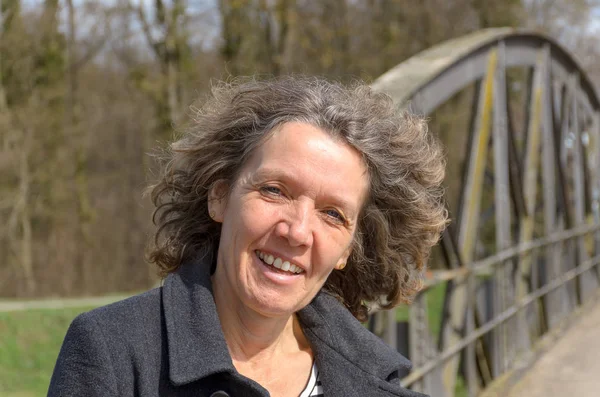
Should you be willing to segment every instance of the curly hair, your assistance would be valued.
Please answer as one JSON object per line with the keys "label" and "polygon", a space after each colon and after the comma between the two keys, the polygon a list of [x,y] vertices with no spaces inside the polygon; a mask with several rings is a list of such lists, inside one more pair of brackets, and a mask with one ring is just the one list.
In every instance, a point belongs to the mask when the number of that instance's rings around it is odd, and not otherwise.
{"label": "curly hair", "polygon": [[358,320],[365,321],[370,306],[390,308],[401,302],[407,303],[422,286],[421,274],[431,248],[436,243],[447,222],[447,213],[443,201],[443,183],[445,163],[440,144],[428,131],[426,121],[422,118],[397,109],[391,98],[359,82],[348,86],[314,77],[299,77],[295,76],[263,81],[251,80],[219,83],[213,86],[209,98],[199,105],[191,107],[191,116],[181,138],[173,143],[162,158],[164,162],[158,182],[150,187],[152,200],[156,208],[153,217],[157,229],[148,259],[159,267],[161,276],[165,276],[197,257],[209,257],[214,267],[220,235],[221,225],[210,218],[208,211],[209,190],[216,181],[225,180],[232,186],[245,162],[256,148],[278,127],[287,122],[304,122],[317,127],[341,139],[361,153],[368,171],[370,187],[355,233],[351,255],[344,270],[332,272],[322,288],[338,298]]}

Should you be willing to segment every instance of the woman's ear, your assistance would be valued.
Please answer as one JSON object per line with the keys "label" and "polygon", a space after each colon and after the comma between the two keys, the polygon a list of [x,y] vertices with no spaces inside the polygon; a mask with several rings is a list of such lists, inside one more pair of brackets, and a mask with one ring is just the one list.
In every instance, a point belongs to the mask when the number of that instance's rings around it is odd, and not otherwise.
{"label": "woman's ear", "polygon": [[227,203],[228,187],[228,183],[224,180],[218,180],[213,184],[209,190],[208,201],[208,209],[210,217],[216,222],[222,223],[224,219],[224,215]]}
{"label": "woman's ear", "polygon": [[336,270],[342,270],[346,267],[348,259],[351,254],[352,250],[352,245],[350,245],[344,252],[342,256],[338,261],[338,262],[335,267]]}

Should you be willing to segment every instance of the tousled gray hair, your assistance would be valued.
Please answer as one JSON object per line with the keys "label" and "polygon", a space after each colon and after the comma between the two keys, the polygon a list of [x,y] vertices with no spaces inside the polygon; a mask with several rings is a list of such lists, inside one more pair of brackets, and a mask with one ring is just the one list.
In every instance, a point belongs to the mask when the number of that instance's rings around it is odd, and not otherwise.
{"label": "tousled gray hair", "polygon": [[426,120],[397,109],[389,96],[375,92],[361,82],[346,86],[314,77],[285,77],[266,81],[240,81],[213,85],[211,96],[201,104],[192,107],[190,120],[180,139],[174,142],[163,157],[164,162],[158,183],[150,187],[152,200],[155,206],[154,222],[158,226],[148,260],[158,265],[162,277],[199,257],[211,257],[214,266],[220,235],[220,225],[210,218],[207,205],[209,190],[216,181],[225,180],[232,186],[245,162],[255,149],[277,127],[292,121],[309,123],[346,142],[361,153],[368,170],[370,185],[369,194],[359,218],[351,255],[344,271],[333,271],[323,288],[338,298],[359,320],[365,320],[369,307],[374,303],[387,308],[409,300],[421,287],[421,273],[431,248],[437,241],[447,222],[447,213],[443,204],[443,181],[445,164],[439,143],[428,133]]}

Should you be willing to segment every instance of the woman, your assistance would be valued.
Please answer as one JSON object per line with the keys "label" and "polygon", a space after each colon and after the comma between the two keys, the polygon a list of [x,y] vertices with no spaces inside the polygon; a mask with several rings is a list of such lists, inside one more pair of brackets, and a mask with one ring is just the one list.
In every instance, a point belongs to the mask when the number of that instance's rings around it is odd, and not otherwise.
{"label": "woman", "polygon": [[360,84],[348,87],[314,78],[288,77],[272,81],[223,84],[214,88],[212,97],[203,105],[193,109],[192,121],[181,139],[172,145],[159,182],[152,189],[157,231],[150,258],[166,277],[163,287],[76,317],[66,336],[50,385],[49,396],[414,396],[418,394],[399,387],[398,373],[410,364],[362,326],[369,307],[376,303],[388,308],[408,299],[418,290],[423,263],[447,221],[440,188],[445,168],[438,144],[428,135],[424,120],[397,111],[390,98]]}

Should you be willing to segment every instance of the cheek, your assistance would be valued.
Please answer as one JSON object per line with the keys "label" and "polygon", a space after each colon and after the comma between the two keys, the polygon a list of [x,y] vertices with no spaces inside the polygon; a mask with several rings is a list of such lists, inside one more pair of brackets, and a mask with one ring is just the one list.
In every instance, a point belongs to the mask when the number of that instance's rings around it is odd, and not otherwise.
{"label": "cheek", "polygon": [[322,239],[325,243],[332,251],[341,256],[343,251],[344,252],[351,246],[353,238],[353,232],[347,229],[335,228],[331,228],[326,229],[326,233],[323,233],[324,238]]}
{"label": "cheek", "polygon": [[236,216],[238,224],[245,232],[247,238],[256,239],[263,236],[275,225],[281,214],[274,205],[257,200],[253,200],[242,204],[234,216]]}
{"label": "cheek", "polygon": [[320,262],[323,263],[323,271],[332,270],[341,260],[346,261],[346,257],[352,242],[352,236],[350,236],[345,232],[327,230],[320,234],[320,238],[315,239],[315,248],[321,258]]}

